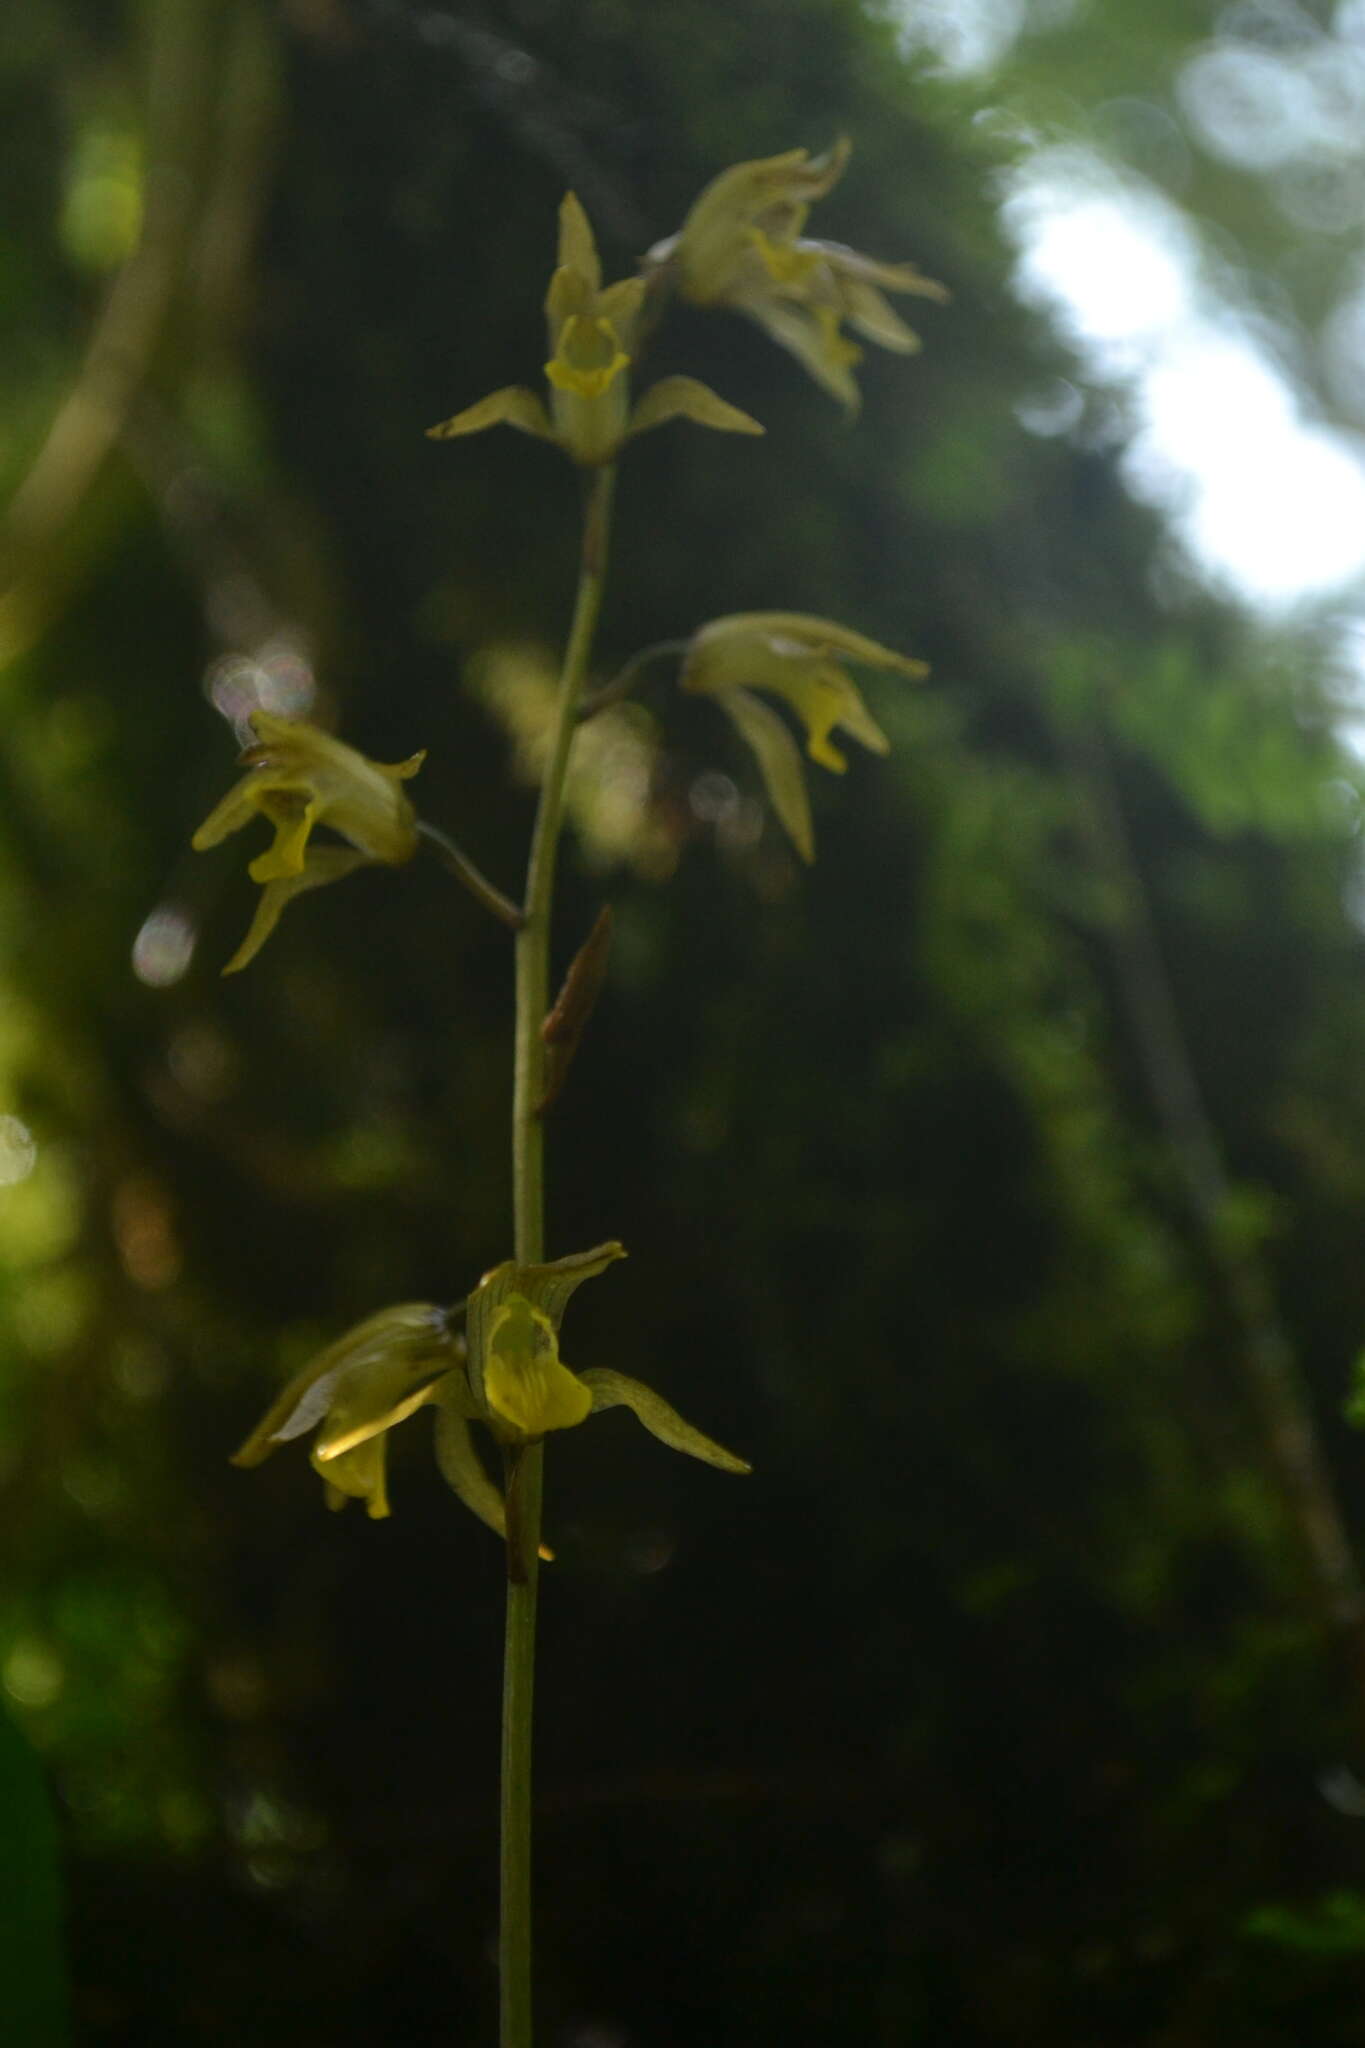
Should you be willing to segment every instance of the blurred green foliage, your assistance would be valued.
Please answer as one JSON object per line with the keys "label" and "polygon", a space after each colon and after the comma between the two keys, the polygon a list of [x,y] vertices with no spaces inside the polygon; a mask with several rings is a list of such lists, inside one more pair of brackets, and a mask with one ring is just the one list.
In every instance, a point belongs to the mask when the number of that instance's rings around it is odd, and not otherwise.
{"label": "blurred green foliage", "polygon": [[15,2037],[40,2048],[59,2048],[69,2039],[58,1844],[50,1797],[34,1754],[8,1714],[0,1714],[0,1791],[4,1814],[4,1862],[0,1885],[0,1955],[5,1987],[6,2024]]}

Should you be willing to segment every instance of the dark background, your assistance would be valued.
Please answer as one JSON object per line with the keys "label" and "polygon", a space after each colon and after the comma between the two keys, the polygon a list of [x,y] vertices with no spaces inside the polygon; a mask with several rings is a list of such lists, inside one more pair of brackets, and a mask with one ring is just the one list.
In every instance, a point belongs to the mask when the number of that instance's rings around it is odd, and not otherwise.
{"label": "dark background", "polygon": [[[414,795],[509,890],[518,887],[533,801],[519,762],[572,600],[576,479],[554,451],[510,433],[436,446],[421,431],[501,383],[538,380],[556,204],[572,184],[618,277],[728,162],[850,134],[855,158],[811,227],[946,280],[950,307],[907,306],[927,345],[911,363],[870,350],[854,425],[750,324],[683,311],[657,351],[764,419],[761,443],[669,427],[628,456],[599,669],[723,612],[783,606],[840,618],[932,663],[929,684],[867,680],[894,753],[813,782],[820,859],[807,873],[754,808],[755,770],[716,710],[654,681],[577,791],[559,901],[561,959],[609,899],[618,927],[608,987],[551,1134],[550,1250],[624,1237],[631,1259],[574,1301],[565,1357],[641,1375],[758,1468],[742,1482],[671,1456],[618,1415],[552,1444],[540,1670],[537,1995],[544,2048],[736,2048],[740,2045],[1354,2043],[1365,1940],[1365,1685],[1304,1533],[1331,1493],[1359,1536],[1361,1449],[1340,1420],[1365,1319],[1365,965],[1359,929],[1359,764],[1338,738],[1331,605],[1273,621],[1216,596],[1120,480],[1125,405],[1011,293],[1000,181],[1032,149],[1077,138],[1167,194],[1276,317],[1280,359],[1310,414],[1351,423],[1313,342],[1359,260],[1360,228],[1291,222],[1268,179],[1184,141],[1179,176],[1128,147],[1136,104],[1182,135],[1176,77],[1206,38],[1289,62],[1332,26],[1328,10],[1112,4],[1003,29],[994,71],[932,61],[952,12],[907,9],[912,35],[850,0],[528,0],[444,9],[395,0],[30,0],[0,32],[7,202],[0,244],[0,465],[10,502],[0,627],[0,1150],[0,1681],[55,1790],[77,2040],[102,2044],[491,2042],[502,1556],[441,1487],[421,1415],[393,1437],[390,1522],[331,1516],[296,1449],[247,1474],[225,1458],[309,1350],[388,1301],[456,1298],[507,1251],[510,967],[507,938],[430,863],[309,896],[243,977],[218,980],[251,912],[241,844],[194,858],[187,840],[233,775],[233,737],[208,700],[266,680],[381,760],[430,749]],[[1018,413],[1062,378],[1076,400],[1068,433],[1028,432]],[[1296,1502],[1284,1490],[1285,1446],[1308,1420],[1323,1461]],[[40,2009],[41,1932],[24,1935],[8,1979]]]}

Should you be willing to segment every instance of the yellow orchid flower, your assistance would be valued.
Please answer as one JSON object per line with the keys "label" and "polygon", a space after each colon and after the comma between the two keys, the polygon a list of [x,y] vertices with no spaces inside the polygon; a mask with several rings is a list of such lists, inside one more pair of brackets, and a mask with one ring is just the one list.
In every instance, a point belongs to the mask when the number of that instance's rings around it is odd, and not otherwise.
{"label": "yellow orchid flower", "polygon": [[805,779],[796,743],[784,721],[753,691],[760,690],[782,698],[794,710],[806,728],[808,757],[838,774],[846,771],[846,757],[832,744],[831,732],[842,729],[874,753],[887,754],[890,745],[840,661],[849,660],[919,679],[928,673],[927,667],[835,622],[800,613],[763,612],[724,616],[702,627],[690,641],[679,679],[684,690],[713,698],[728,714],[755,755],[773,807],[803,859],[814,859],[814,838]]}
{"label": "yellow orchid flower", "polygon": [[360,1497],[372,1519],[387,1517],[386,1432],[425,1405],[435,1409],[437,1463],[448,1484],[466,1506],[500,1536],[507,1536],[507,1503],[480,1460],[468,1425],[482,1422],[514,1460],[523,1447],[606,1408],[628,1406],[647,1430],[671,1447],[729,1472],[749,1473],[750,1466],[688,1424],[664,1399],[634,1379],[602,1368],[575,1374],[559,1359],[558,1332],[565,1306],[577,1286],[625,1255],[614,1240],[585,1253],[541,1265],[502,1264],[486,1275],[464,1306],[467,1337],[454,1328],[461,1311],[418,1302],[391,1306],[364,1320],[310,1360],[281,1393],[231,1461],[244,1468],[259,1464],[279,1446],[316,1429],[310,1460],[324,1480],[330,1508]]}
{"label": "yellow orchid flower", "polygon": [[[594,1413],[615,1406],[628,1406],[647,1430],[671,1447],[729,1472],[748,1473],[750,1466],[688,1424],[664,1399],[638,1381],[602,1368],[576,1374],[559,1358],[558,1337],[563,1312],[576,1287],[625,1255],[621,1244],[612,1240],[587,1252],[537,1266],[508,1261],[487,1273],[467,1302],[467,1355],[464,1378],[469,1414],[483,1421],[504,1448],[508,1482],[505,1505],[509,1573],[515,1580],[526,1572],[517,1509],[517,1476],[523,1449],[553,1431],[577,1426]],[[456,1492],[472,1506],[455,1473],[442,1465]]]}
{"label": "yellow orchid flower", "polygon": [[699,305],[727,305],[755,320],[852,411],[860,400],[852,372],[862,353],[841,331],[845,320],[868,340],[905,354],[919,348],[919,339],[885,300],[884,291],[911,293],[943,302],[948,291],[909,263],[882,263],[837,243],[804,238],[803,231],[811,202],[826,196],[844,172],[852,146],[843,138],[826,154],[812,158],[804,148],[734,166],[709,183],[691,208],[680,231],[648,252],[647,266],[672,269],[681,295]]}
{"label": "yellow orchid flower", "polygon": [[556,1330],[550,1318],[519,1293],[508,1294],[492,1315],[483,1367],[484,1392],[492,1425],[508,1442],[532,1441],[556,1429],[574,1426],[585,1420],[592,1407],[590,1392],[559,1358]]}
{"label": "yellow orchid flower", "polygon": [[455,438],[502,423],[555,443],[580,465],[595,466],[613,461],[626,439],[679,416],[724,431],[759,434],[763,427],[695,379],[679,375],[661,380],[631,410],[628,376],[647,284],[640,276],[603,288],[601,268],[590,223],[575,194],[569,193],[560,208],[558,260],[545,301],[550,353],[544,370],[550,389],[550,408],[527,386],[506,386],[427,431],[431,439]]}
{"label": "yellow orchid flower", "polygon": [[467,1376],[474,1409],[501,1442],[516,1448],[554,1431],[578,1425],[591,1414],[613,1406],[628,1406],[648,1430],[673,1448],[731,1472],[748,1473],[752,1467],[687,1424],[668,1403],[641,1382],[602,1368],[575,1374],[559,1358],[558,1333],[565,1306],[577,1286],[626,1255],[619,1241],[609,1241],[590,1251],[538,1266],[506,1262],[486,1274],[469,1300]]}
{"label": "yellow orchid flower", "polygon": [[[263,895],[244,942],[222,972],[240,971],[260,950],[293,896],[337,880],[369,862],[400,866],[411,858],[418,847],[415,812],[400,785],[421,769],[424,751],[395,766],[377,763],[311,724],[256,710],[250,720],[257,742],[239,757],[247,772],[193,835],[194,850],[208,850],[261,814],[276,828],[273,846],[250,862],[249,875],[263,885]],[[314,825],[326,824],[350,844],[344,847],[310,845]]]}
{"label": "yellow orchid flower", "polygon": [[362,1498],[372,1519],[389,1515],[385,1468],[387,1431],[437,1396],[438,1383],[456,1369],[460,1354],[447,1311],[427,1303],[407,1303],[388,1308],[365,1320],[318,1354],[290,1382],[231,1461],[240,1466],[258,1465],[278,1446],[318,1426],[310,1460],[326,1482],[327,1505],[339,1509],[348,1498]]}

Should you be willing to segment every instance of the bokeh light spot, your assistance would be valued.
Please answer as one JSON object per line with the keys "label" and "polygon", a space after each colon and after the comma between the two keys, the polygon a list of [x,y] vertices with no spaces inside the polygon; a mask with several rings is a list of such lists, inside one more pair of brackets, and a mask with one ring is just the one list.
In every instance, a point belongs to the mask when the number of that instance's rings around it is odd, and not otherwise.
{"label": "bokeh light spot", "polygon": [[61,1695],[65,1682],[65,1671],[61,1660],[54,1650],[36,1637],[23,1637],[12,1646],[0,1672],[5,1690],[17,1704],[32,1710],[51,1706]]}
{"label": "bokeh light spot", "polygon": [[149,915],[137,933],[132,950],[132,967],[137,978],[149,987],[160,988],[171,986],[183,977],[193,958],[197,937],[196,927],[187,912],[175,905],[162,904]]}
{"label": "bokeh light spot", "polygon": [[4,1114],[0,1119],[0,1186],[15,1184],[27,1178],[32,1171],[37,1157],[37,1147],[28,1128],[16,1117]]}

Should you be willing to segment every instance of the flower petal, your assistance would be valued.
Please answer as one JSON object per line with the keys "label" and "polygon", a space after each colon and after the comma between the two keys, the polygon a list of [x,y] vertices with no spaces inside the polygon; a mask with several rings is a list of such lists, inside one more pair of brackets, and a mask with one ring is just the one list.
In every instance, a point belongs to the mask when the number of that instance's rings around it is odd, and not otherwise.
{"label": "flower petal", "polygon": [[276,927],[285,908],[296,896],[344,878],[358,868],[373,863],[369,855],[349,847],[309,846],[302,872],[268,882],[263,891],[247,934],[241,945],[222,970],[223,976],[238,972],[253,960]]}
{"label": "flower petal", "polygon": [[329,1464],[361,1443],[395,1426],[431,1399],[434,1382],[452,1370],[448,1355],[414,1364],[391,1361],[364,1374],[345,1372],[335,1383],[325,1422],[314,1443],[314,1461]]}
{"label": "flower petal", "polygon": [[461,1376],[455,1372],[438,1383],[432,1394],[435,1411],[435,1454],[441,1474],[462,1503],[500,1537],[506,1535],[503,1499],[480,1460],[469,1428]]}
{"label": "flower petal", "polygon": [[486,1382],[489,1356],[500,1311],[509,1300],[518,1299],[543,1314],[553,1337],[557,1332],[567,1303],[582,1282],[603,1272],[612,1262],[625,1256],[624,1247],[614,1239],[581,1254],[538,1265],[522,1265],[508,1260],[485,1274],[467,1302],[468,1381],[476,1414],[488,1421],[494,1408]]}
{"label": "flower petal", "polygon": [[590,291],[595,295],[601,290],[601,268],[592,228],[585,211],[574,193],[570,191],[565,195],[559,210],[558,267],[575,272],[584,279]]}
{"label": "flower petal", "polygon": [[555,1331],[548,1316],[516,1293],[503,1302],[493,1315],[483,1362],[483,1392],[494,1428],[501,1423],[513,1442],[534,1441],[549,1432],[579,1425],[591,1411],[591,1400],[581,1381],[559,1360]]}
{"label": "flower petal", "polygon": [[846,279],[840,285],[844,316],[856,330],[866,338],[889,350],[906,354],[918,352],[922,346],[920,336],[903,321],[879,291],[869,284]]}
{"label": "flower petal", "polygon": [[257,1427],[230,1460],[235,1466],[250,1467],[259,1464],[280,1444],[305,1433],[317,1423],[325,1413],[337,1378],[342,1368],[341,1364],[324,1365],[329,1354],[322,1354],[285,1388]]}
{"label": "flower petal", "polygon": [[[310,1358],[284,1388],[231,1462],[241,1466],[257,1465],[281,1443],[305,1433],[341,1400],[348,1416],[344,1442],[336,1440],[340,1432],[329,1422],[327,1433],[333,1458],[366,1436],[393,1425],[415,1387],[450,1369],[455,1355],[446,1312],[427,1302],[393,1305],[364,1320]],[[363,1414],[367,1426],[356,1427]]]}
{"label": "flower petal", "polygon": [[631,358],[618,344],[618,338],[610,321],[590,315],[573,314],[565,320],[559,334],[555,353],[543,367],[547,379],[556,390],[571,393],[583,399],[599,399],[609,392],[618,377],[629,368]]}
{"label": "flower petal", "polygon": [[689,376],[678,375],[664,378],[649,389],[638,402],[631,417],[628,435],[633,436],[679,417],[719,430],[754,435],[764,434],[765,428],[745,412],[724,400],[703,382]]}
{"label": "flower petal", "polygon": [[502,1497],[480,1461],[467,1420],[454,1397],[439,1389],[433,1399],[436,1412],[435,1449],[438,1468],[453,1492],[493,1533],[506,1538],[505,1510]]}
{"label": "flower petal", "polygon": [[471,1315],[477,1304],[496,1307],[510,1293],[519,1292],[544,1311],[557,1331],[572,1293],[586,1280],[599,1275],[617,1260],[628,1256],[619,1240],[609,1240],[584,1253],[571,1255],[546,1263],[520,1266],[510,1260],[486,1273],[470,1302]]}
{"label": "flower petal", "polygon": [[625,350],[630,351],[634,345],[635,329],[648,287],[645,278],[637,276],[618,281],[598,294],[595,309],[598,317],[610,323]]}
{"label": "flower petal", "polygon": [[797,643],[802,651],[819,654],[836,653],[869,666],[894,670],[918,680],[929,673],[927,664],[903,655],[854,630],[826,618],[795,612],[772,611],[729,615],[700,630],[702,634],[711,633],[738,643],[747,635]]}
{"label": "flower petal", "polygon": [[597,295],[581,272],[572,267],[560,265],[552,274],[545,301],[545,312],[551,352],[556,352],[564,326],[572,319],[592,319],[595,315]]}
{"label": "flower petal", "polygon": [[628,1407],[647,1430],[671,1448],[735,1474],[749,1474],[753,1467],[691,1426],[656,1392],[633,1378],[605,1369],[591,1369],[580,1376],[582,1385],[590,1390],[593,1413],[617,1406]]}
{"label": "flower petal", "polygon": [[811,375],[855,415],[862,401],[851,370],[861,358],[861,352],[840,333],[838,311],[828,304],[811,307],[776,296],[746,298],[738,308],[757,321],[778,344],[797,357]]}
{"label": "flower petal", "polygon": [[815,858],[813,829],[801,755],[793,736],[780,716],[747,689],[735,688],[718,695],[716,699],[734,723],[755,755],[772,807],[802,859],[810,864]]}
{"label": "flower petal", "polygon": [[819,250],[841,283],[865,284],[896,292],[913,294],[940,303],[949,303],[953,294],[940,281],[927,277],[914,263],[879,261],[843,244],[827,241],[816,240],[798,245]]}
{"label": "flower petal", "polygon": [[327,1505],[334,1510],[343,1507],[349,1497],[365,1500],[367,1513],[371,1519],[386,1519],[391,1512],[386,1489],[386,1464],[387,1438],[381,1434],[363,1442],[349,1452],[322,1467],[314,1451],[312,1462],[325,1481]]}
{"label": "flower petal", "polygon": [[771,673],[754,672],[753,685],[774,691],[793,707],[807,729],[807,755],[835,773],[845,773],[848,761],[830,741],[830,734],[836,727],[849,733],[871,751],[883,756],[890,752],[889,740],[870,715],[854,682],[839,666],[814,654],[791,653],[786,659],[771,665]]}
{"label": "flower petal", "polygon": [[276,836],[272,846],[249,863],[248,872],[252,879],[262,884],[298,876],[304,871],[308,837],[319,815],[321,806],[316,798],[311,798],[299,808],[292,804],[287,810],[281,809],[276,816]]}
{"label": "flower petal", "polygon": [[191,845],[195,851],[206,851],[249,823],[258,812],[259,782],[256,776],[248,774],[227,793],[193,835]]}
{"label": "flower petal", "polygon": [[851,146],[842,138],[829,152],[813,159],[804,148],[732,166],[708,183],[687,214],[674,248],[668,253],[678,264],[683,294],[699,303],[713,303],[726,299],[750,246],[749,231],[759,224],[771,241],[798,233],[808,204],[828,193],[843,173]]}
{"label": "flower petal", "polygon": [[498,424],[505,424],[540,438],[554,439],[551,423],[540,398],[527,387],[511,386],[501,388],[449,419],[426,430],[427,438],[444,439],[476,433]]}

